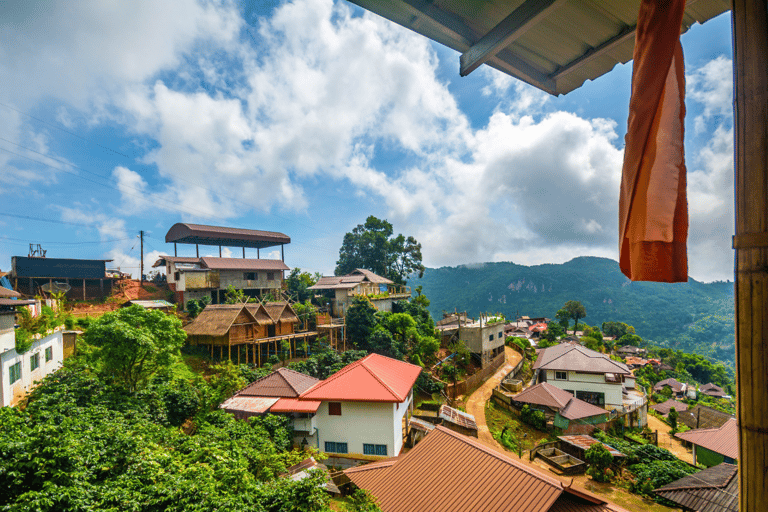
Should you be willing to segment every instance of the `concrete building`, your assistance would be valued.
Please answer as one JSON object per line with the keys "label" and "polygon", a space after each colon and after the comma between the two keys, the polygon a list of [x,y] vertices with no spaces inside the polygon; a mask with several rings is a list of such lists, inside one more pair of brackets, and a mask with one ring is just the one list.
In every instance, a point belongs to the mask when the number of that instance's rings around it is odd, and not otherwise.
{"label": "concrete building", "polygon": [[324,291],[333,291],[335,296],[331,300],[332,314],[337,317],[344,317],[355,298],[359,296],[365,296],[378,310],[391,312],[393,302],[400,300],[408,300],[412,296],[409,287],[397,285],[392,281],[365,269],[357,269],[346,276],[322,276],[316,284],[308,288],[309,290]]}
{"label": "concrete building", "polygon": [[470,319],[454,315],[452,321],[441,321],[436,327],[441,334],[444,344],[449,344],[455,341],[462,341],[481,364],[483,368],[489,365],[494,358],[504,351],[505,341],[505,323],[498,317],[486,317],[481,315],[480,320]]}

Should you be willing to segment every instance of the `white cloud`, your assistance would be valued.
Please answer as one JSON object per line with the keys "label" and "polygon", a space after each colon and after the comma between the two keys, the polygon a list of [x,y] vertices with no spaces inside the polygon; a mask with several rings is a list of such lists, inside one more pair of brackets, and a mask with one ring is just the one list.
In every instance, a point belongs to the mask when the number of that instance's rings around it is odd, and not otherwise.
{"label": "white cloud", "polygon": [[733,69],[732,60],[722,55],[689,72],[686,78],[686,92],[689,99],[702,105],[703,109],[700,115],[696,116],[694,120],[695,133],[703,132],[707,129],[706,122],[714,118],[717,122],[732,122],[733,108]]}

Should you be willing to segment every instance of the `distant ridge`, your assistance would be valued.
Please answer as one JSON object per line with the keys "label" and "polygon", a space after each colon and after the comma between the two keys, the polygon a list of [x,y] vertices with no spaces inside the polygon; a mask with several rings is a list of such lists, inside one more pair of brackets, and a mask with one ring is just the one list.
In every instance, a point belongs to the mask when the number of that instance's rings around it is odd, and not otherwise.
{"label": "distant ridge", "polygon": [[411,287],[421,285],[424,293],[431,301],[430,312],[435,320],[441,319],[443,311],[467,311],[471,317],[481,312],[502,313],[511,319],[517,315],[553,317],[567,300],[579,300],[586,306],[587,316],[584,321],[590,325],[599,325],[605,321],[620,321],[634,326],[638,335],[652,343],[706,356],[730,365],[734,365],[734,294],[732,282],[703,283],[690,279],[688,283],[661,283],[631,282],[622,274],[617,261],[596,257],[577,257],[565,263],[527,266],[506,262],[472,264],[454,267],[427,268],[422,279],[410,279]]}

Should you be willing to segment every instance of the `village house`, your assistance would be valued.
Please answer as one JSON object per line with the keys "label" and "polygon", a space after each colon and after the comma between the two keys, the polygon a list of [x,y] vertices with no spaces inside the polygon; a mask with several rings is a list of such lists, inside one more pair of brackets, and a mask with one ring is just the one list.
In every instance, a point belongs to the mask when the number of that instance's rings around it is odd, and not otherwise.
{"label": "village house", "polygon": [[114,281],[113,275],[107,272],[106,263],[113,260],[95,260],[51,258],[44,256],[45,251],[35,252],[35,256],[13,256],[11,271],[8,276],[15,290],[27,296],[33,297],[53,292],[64,292],[68,299],[76,300],[104,299],[111,294]]}
{"label": "village house", "polygon": [[670,399],[665,402],[653,405],[651,408],[652,409],[665,417],[668,416],[672,409],[675,409],[679,414],[687,410],[688,408],[687,404],[681,402],[674,399]]}
{"label": "village house", "polygon": [[222,404],[222,408],[241,417],[268,412],[293,415],[297,444],[313,446],[326,453],[337,455],[357,455],[390,457],[399,454],[409,428],[409,412],[412,412],[413,387],[422,367],[373,353],[346,366],[325,380],[313,382],[306,376],[281,369],[253,383]]}
{"label": "village house", "polygon": [[644,354],[648,351],[642,348],[630,345],[625,345],[615,349],[616,354],[623,357],[629,356],[633,356],[638,357]]}
{"label": "village house", "polygon": [[626,414],[628,424],[643,427],[647,420],[647,399],[644,390],[636,386],[635,379],[628,367],[623,363],[612,360],[607,355],[591,350],[576,343],[563,343],[539,351],[537,359],[533,366],[537,383],[546,382],[571,393],[578,399],[619,414]]}
{"label": "village house", "polygon": [[738,512],[739,492],[738,469],[736,465],[725,463],[720,464],[700,471],[693,475],[688,475],[653,491],[654,493],[681,506],[684,511],[699,512]]}
{"label": "village house", "polygon": [[482,510],[502,512],[563,512],[624,512],[624,509],[586,491],[566,485],[553,477],[480,443],[475,439],[452,431],[442,426],[437,426],[410,451],[398,457],[355,467],[344,471],[354,484],[372,494],[383,512],[446,511],[465,511]]}
{"label": "village house", "polygon": [[15,324],[16,308],[20,307],[35,306],[36,300],[19,300],[19,293],[0,286],[0,406],[13,406],[30,391],[36,382],[59,368],[65,358],[73,353],[76,333],[66,332],[60,327],[41,335],[34,335],[31,346],[23,354],[16,351],[16,329]]}
{"label": "village house", "polygon": [[548,421],[552,421],[554,427],[561,429],[566,434],[588,434],[597,429],[606,430],[609,414],[607,410],[580,400],[571,393],[546,382],[544,382],[528,388],[516,395],[511,397],[511,402],[519,411],[526,403],[531,408],[543,412]]}
{"label": "village house", "polygon": [[672,392],[673,396],[680,398],[684,398],[686,395],[688,389],[688,385],[686,383],[682,383],[673,378],[668,378],[661,381],[654,385],[653,391],[657,393],[662,393],[665,387],[669,387]]}
{"label": "village house", "polygon": [[446,317],[436,325],[436,329],[440,332],[443,346],[449,345],[457,341],[462,341],[484,369],[491,364],[495,358],[504,352],[505,340],[505,325],[501,317],[481,315],[478,320],[468,319],[464,316]]}
{"label": "village house", "polygon": [[410,300],[411,292],[409,287],[396,284],[392,281],[365,269],[357,269],[345,276],[322,276],[314,286],[307,287],[309,290],[322,291],[334,291],[334,297],[331,301],[332,314],[337,317],[344,317],[348,309],[356,297],[365,296],[378,310],[391,312],[393,303],[399,300]]}
{"label": "village house", "polygon": [[725,393],[724,389],[712,383],[707,383],[699,388],[699,392],[711,397],[718,398],[730,398],[730,396]]}
{"label": "village house", "polygon": [[684,424],[692,429],[709,428],[719,428],[735,416],[729,414],[701,404],[697,405],[679,414],[678,422]]}
{"label": "village house", "polygon": [[715,466],[723,462],[735,464],[738,457],[738,424],[736,418],[732,418],[718,428],[697,429],[675,434],[676,437],[693,445],[693,464],[702,464],[708,467]]}

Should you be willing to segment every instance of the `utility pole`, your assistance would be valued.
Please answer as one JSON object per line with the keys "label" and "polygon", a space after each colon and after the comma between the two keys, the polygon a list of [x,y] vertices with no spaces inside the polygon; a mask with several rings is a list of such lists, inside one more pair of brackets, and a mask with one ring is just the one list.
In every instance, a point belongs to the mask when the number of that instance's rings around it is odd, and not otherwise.
{"label": "utility pole", "polygon": [[144,253],[143,249],[144,243],[144,231],[142,230],[140,231],[141,249],[140,255],[141,260],[140,267],[140,287],[144,288],[143,287],[144,264]]}

